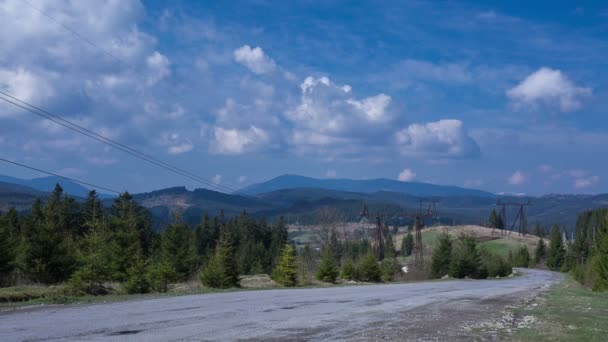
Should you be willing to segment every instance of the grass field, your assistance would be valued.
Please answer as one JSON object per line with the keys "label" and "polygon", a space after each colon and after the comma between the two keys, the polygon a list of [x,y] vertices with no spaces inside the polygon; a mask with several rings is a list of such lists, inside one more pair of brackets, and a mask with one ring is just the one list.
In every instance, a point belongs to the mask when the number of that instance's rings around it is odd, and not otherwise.
{"label": "grass field", "polygon": [[[501,235],[498,230],[493,231],[491,228],[476,226],[437,226],[423,229],[422,234],[422,238],[425,251],[425,255],[430,255],[440,234],[445,231],[455,239],[461,234],[467,234],[476,237],[479,241],[479,245],[487,249],[504,257],[508,257],[509,251],[515,252],[522,246],[526,246],[529,250],[530,254],[533,255],[539,238],[531,235],[523,236],[519,236],[516,232],[510,235]],[[401,251],[402,238],[406,234],[399,234],[394,237],[396,248]]]}
{"label": "grass field", "polygon": [[535,303],[515,311],[515,315],[521,317],[532,317],[533,323],[513,331],[510,339],[518,341],[604,341],[608,340],[608,293],[595,293],[583,287],[569,276],[565,281],[553,287],[546,293],[537,299]]}

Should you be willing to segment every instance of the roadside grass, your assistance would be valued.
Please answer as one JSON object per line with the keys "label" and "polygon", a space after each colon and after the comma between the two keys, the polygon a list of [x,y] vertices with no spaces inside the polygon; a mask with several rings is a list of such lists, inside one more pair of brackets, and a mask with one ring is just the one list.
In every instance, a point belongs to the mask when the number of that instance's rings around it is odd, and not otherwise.
{"label": "roadside grass", "polygon": [[510,240],[500,239],[489,241],[480,243],[479,246],[484,248],[490,252],[498,255],[506,259],[509,255],[509,252],[512,252],[515,256],[515,254],[523,244],[519,242]]}
{"label": "roadside grass", "polygon": [[536,306],[532,305],[516,310],[514,315],[535,317],[535,323],[528,326],[514,330],[512,336],[512,340],[523,341],[606,341],[608,337],[608,293],[596,293],[585,288],[568,276],[563,282],[554,286],[537,300]]}

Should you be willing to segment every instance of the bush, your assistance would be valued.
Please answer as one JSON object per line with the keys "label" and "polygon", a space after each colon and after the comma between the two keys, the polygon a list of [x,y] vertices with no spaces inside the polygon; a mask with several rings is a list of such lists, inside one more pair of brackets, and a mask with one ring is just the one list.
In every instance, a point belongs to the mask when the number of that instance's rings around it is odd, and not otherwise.
{"label": "bush", "polygon": [[350,260],[346,260],[343,265],[342,267],[341,274],[341,278],[347,280],[351,280],[356,279],[356,270],[352,261]]}
{"label": "bush", "polygon": [[316,278],[321,281],[332,283],[336,281],[339,272],[337,263],[334,258],[334,254],[327,248],[323,253],[321,261],[316,273]]}
{"label": "bush", "polygon": [[379,282],[381,279],[381,271],[377,261],[376,257],[373,253],[369,253],[362,259],[358,269],[358,277],[360,281],[375,282]]}
{"label": "bush", "polygon": [[483,258],[483,267],[485,268],[488,277],[504,277],[510,275],[512,272],[512,266],[503,258],[501,256],[484,251],[482,254]]}

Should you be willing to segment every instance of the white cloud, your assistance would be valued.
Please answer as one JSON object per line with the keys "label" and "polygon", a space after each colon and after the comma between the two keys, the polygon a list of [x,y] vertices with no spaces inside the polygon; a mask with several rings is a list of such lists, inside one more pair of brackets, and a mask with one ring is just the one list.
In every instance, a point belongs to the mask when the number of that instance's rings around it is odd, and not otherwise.
{"label": "white cloud", "polygon": [[549,106],[555,106],[564,112],[571,111],[578,109],[582,106],[582,98],[590,96],[592,92],[591,88],[581,87],[577,86],[571,81],[559,70],[543,67],[531,74],[518,85],[507,91],[507,96],[518,106],[526,106],[534,108],[541,104]]}
{"label": "white cloud", "polygon": [[177,145],[169,146],[168,149],[168,153],[171,154],[182,154],[188,152],[192,150],[194,146],[191,142],[187,141],[185,141]]}
{"label": "white cloud", "polygon": [[[58,78],[55,73],[35,73],[20,67],[13,70],[9,69],[0,69],[0,90],[24,101],[40,105],[45,100],[52,97],[55,93],[50,83]],[[7,103],[3,102],[0,106],[4,110],[0,110],[0,116],[7,116],[16,112],[23,111]]]}
{"label": "white cloud", "polygon": [[171,72],[169,66],[170,64],[168,58],[157,51],[146,58],[146,64],[149,70],[149,74],[147,79],[147,83],[149,86],[153,85],[157,83],[166,77],[170,75]]}
{"label": "white cloud", "polygon": [[520,185],[526,182],[527,178],[525,174],[522,171],[518,170],[514,172],[508,179],[509,184],[514,185]]}
{"label": "white cloud", "polygon": [[241,183],[245,182],[249,179],[248,178],[247,176],[239,176],[238,178],[238,182]]}
{"label": "white cloud", "polygon": [[480,153],[478,144],[464,130],[462,121],[458,120],[439,120],[439,121],[422,124],[412,124],[395,134],[395,139],[402,154],[407,155],[432,156],[450,158],[456,158],[475,157]]}
{"label": "white cloud", "polygon": [[337,172],[335,170],[331,169],[329,171],[328,169],[325,175],[326,178],[336,178],[337,174]]}
{"label": "white cloud", "polygon": [[236,155],[244,153],[269,142],[269,136],[263,129],[253,126],[242,130],[236,129],[227,129],[220,127],[215,127],[213,134],[213,141],[209,150],[213,153],[219,154]]}
{"label": "white cloud", "polygon": [[401,172],[399,173],[398,178],[399,181],[405,181],[403,182],[410,181],[411,181],[416,178],[416,173],[411,170],[412,169],[406,168]]}
{"label": "white cloud", "polygon": [[577,178],[574,181],[574,188],[579,189],[587,188],[592,186],[596,184],[600,179],[597,175],[592,175],[587,177]]}
{"label": "white cloud", "polygon": [[259,47],[252,48],[248,45],[244,45],[233,52],[235,61],[243,65],[253,72],[257,74],[263,74],[271,72],[275,70],[276,66],[275,62],[269,57],[265,54],[263,50]]}
{"label": "white cloud", "polygon": [[333,135],[339,135],[352,132],[353,128],[360,126],[366,122],[371,123],[381,123],[391,118],[387,108],[391,102],[391,97],[382,93],[377,95],[361,99],[353,98],[351,92],[351,87],[347,85],[336,85],[327,77],[314,78],[309,76],[301,83],[301,100],[297,106],[286,111],[284,115],[300,129],[306,128],[315,132]]}

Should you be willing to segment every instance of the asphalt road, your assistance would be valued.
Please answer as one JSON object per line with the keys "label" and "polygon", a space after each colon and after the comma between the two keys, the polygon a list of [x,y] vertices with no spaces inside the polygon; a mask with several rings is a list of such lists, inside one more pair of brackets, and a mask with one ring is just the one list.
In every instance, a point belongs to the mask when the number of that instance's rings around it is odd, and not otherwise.
{"label": "asphalt road", "polygon": [[560,281],[563,277],[556,273],[538,270],[526,270],[518,277],[496,280],[466,280],[306,289],[290,289],[236,292],[185,296],[82,306],[53,307],[37,310],[20,310],[0,314],[0,341],[205,341],[210,340],[225,341],[245,339],[260,340],[424,340],[432,338],[450,340],[467,339],[461,328],[466,322],[493,319],[504,306],[514,304],[523,296],[532,296],[550,284]]}

